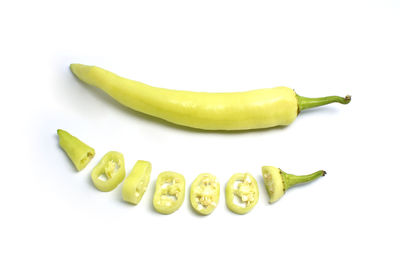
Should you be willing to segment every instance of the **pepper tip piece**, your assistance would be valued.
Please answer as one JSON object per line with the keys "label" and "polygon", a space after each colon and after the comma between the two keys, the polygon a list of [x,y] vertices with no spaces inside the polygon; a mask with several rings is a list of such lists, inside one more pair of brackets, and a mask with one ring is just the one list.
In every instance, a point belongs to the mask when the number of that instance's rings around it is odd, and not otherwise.
{"label": "pepper tip piece", "polygon": [[95,150],[67,132],[67,131],[61,129],[57,129],[57,134],[59,137],[59,144],[61,148],[62,148],[73,163],[76,169],[79,171],[85,168],[87,164],[91,161],[95,154]]}

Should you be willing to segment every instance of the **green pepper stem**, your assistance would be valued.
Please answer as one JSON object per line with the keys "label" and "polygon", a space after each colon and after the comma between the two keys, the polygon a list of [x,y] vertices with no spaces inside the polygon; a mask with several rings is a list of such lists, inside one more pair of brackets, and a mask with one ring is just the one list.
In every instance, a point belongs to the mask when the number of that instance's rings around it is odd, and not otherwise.
{"label": "green pepper stem", "polygon": [[350,95],[344,96],[346,97],[332,96],[316,98],[309,98],[296,95],[298,102],[299,112],[303,110],[316,107],[325,105],[336,102],[339,103],[343,104],[347,104],[351,101],[351,97]]}
{"label": "green pepper stem", "polygon": [[300,175],[300,176],[289,174],[286,173],[281,170],[281,174],[283,178],[283,182],[286,190],[295,185],[312,181],[313,180],[323,176],[326,175],[326,172],[322,170],[314,172],[314,173],[307,175]]}

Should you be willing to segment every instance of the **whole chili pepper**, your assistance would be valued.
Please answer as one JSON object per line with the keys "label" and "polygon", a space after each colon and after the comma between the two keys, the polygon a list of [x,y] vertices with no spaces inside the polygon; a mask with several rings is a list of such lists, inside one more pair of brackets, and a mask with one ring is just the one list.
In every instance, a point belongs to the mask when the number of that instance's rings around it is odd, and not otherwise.
{"label": "whole chili pepper", "polygon": [[285,87],[278,87],[267,89],[258,89],[245,92],[223,93],[216,93],[196,92],[172,90],[154,87],[143,83],[124,78],[98,67],[79,64],[70,64],[71,70],[80,80],[103,90],[121,104],[133,109],[180,125],[207,130],[243,130],[265,128],[289,124],[294,121],[298,114],[303,110],[335,102],[347,104],[352,100],[350,96],[343,97],[333,96],[318,98],[308,98],[299,96],[292,89]]}

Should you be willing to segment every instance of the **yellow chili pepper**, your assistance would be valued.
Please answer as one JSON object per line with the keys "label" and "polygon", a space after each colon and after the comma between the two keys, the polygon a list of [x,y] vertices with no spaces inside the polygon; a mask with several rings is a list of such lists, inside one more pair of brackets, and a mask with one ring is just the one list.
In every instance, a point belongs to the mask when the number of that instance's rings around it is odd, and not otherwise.
{"label": "yellow chili pepper", "polygon": [[124,78],[98,67],[79,64],[70,64],[71,70],[80,80],[103,90],[121,104],[133,109],[180,125],[207,130],[242,130],[273,127],[280,125],[287,125],[294,121],[300,111],[334,102],[346,104],[351,100],[350,96],[342,97],[334,96],[319,98],[309,98],[298,96],[292,89],[285,87],[277,87],[269,89],[261,89],[244,92],[224,93],[216,93],[196,92],[172,90],[154,87],[143,83]]}
{"label": "yellow chili pepper", "polygon": [[270,199],[269,198],[269,203],[273,203],[280,199],[289,188],[297,184],[309,182],[320,177],[325,175],[326,173],[325,171],[321,170],[308,175],[299,175],[301,176],[296,175],[288,174],[278,168],[270,166],[263,166],[262,169],[262,173],[265,186]]}
{"label": "yellow chili pepper", "polygon": [[212,213],[217,206],[219,200],[220,192],[220,185],[215,176],[211,174],[207,173],[203,173],[196,178],[191,185],[190,195],[190,199],[192,207],[197,213],[204,215],[208,215]]}
{"label": "yellow chili pepper", "polygon": [[104,155],[100,162],[96,165],[92,171],[91,176],[92,181],[95,187],[101,191],[107,192],[112,190],[116,188],[123,180],[125,176],[125,169],[124,158],[122,154],[114,151],[111,151]]}
{"label": "yellow chili pepper", "polygon": [[95,154],[95,150],[67,132],[58,128],[57,133],[59,137],[59,144],[68,156],[73,163],[76,169],[79,171],[85,168],[87,164],[91,161]]}
{"label": "yellow chili pepper", "polygon": [[239,214],[245,214],[249,212],[257,203],[259,198],[259,194],[258,185],[256,181],[252,175],[248,173],[237,173],[231,177],[226,185],[226,203],[228,208],[233,212]]}
{"label": "yellow chili pepper", "polygon": [[122,194],[124,200],[135,205],[139,203],[143,196],[146,190],[149,183],[151,171],[152,167],[150,162],[141,160],[137,161],[129,175],[126,178],[123,184]]}
{"label": "yellow chili pepper", "polygon": [[170,214],[174,212],[179,209],[182,204],[184,200],[185,194],[185,179],[181,174],[169,171],[160,174],[157,179],[156,184],[156,189],[153,198],[153,205],[156,210],[160,213],[165,214]]}

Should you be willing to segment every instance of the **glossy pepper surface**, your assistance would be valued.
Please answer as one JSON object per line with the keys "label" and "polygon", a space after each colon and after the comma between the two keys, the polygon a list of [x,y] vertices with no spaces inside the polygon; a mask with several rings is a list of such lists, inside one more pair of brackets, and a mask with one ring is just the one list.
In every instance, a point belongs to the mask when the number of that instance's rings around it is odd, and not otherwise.
{"label": "glossy pepper surface", "polygon": [[237,173],[232,176],[229,180],[226,186],[225,194],[227,207],[233,212],[239,214],[245,214],[249,212],[257,203],[259,199],[259,192],[258,185],[256,181],[252,175],[248,173]]}
{"label": "glossy pepper surface", "polygon": [[59,137],[59,144],[68,156],[73,163],[76,169],[79,171],[85,168],[87,164],[91,161],[95,154],[95,150],[91,147],[81,141],[64,130],[58,129],[57,133]]}
{"label": "glossy pepper surface", "polygon": [[196,178],[191,185],[190,194],[190,199],[192,207],[196,212],[202,215],[208,215],[212,213],[217,206],[219,201],[220,191],[220,185],[218,181],[214,175],[207,173],[203,173]]}
{"label": "glossy pepper surface", "polygon": [[325,171],[321,170],[308,175],[296,175],[288,174],[278,168],[271,166],[263,166],[262,169],[263,180],[269,196],[269,203],[273,203],[280,199],[289,188],[297,184],[309,182],[320,177],[325,175],[326,173]]}
{"label": "glossy pepper surface", "polygon": [[183,175],[171,171],[167,171],[160,174],[157,179],[156,184],[155,192],[153,198],[153,205],[156,210],[160,213],[165,214],[170,214],[174,212],[179,209],[182,204],[184,200],[185,194],[185,180]]}
{"label": "glossy pepper surface", "polygon": [[101,191],[107,192],[112,190],[116,188],[123,180],[125,176],[125,169],[124,158],[122,154],[115,151],[111,151],[104,155],[100,162],[96,165],[92,171],[91,176],[92,181],[95,187]]}
{"label": "glossy pepper surface", "polygon": [[140,202],[144,194],[147,189],[150,179],[151,170],[152,168],[151,163],[147,161],[140,160],[136,162],[136,163],[130,173],[124,181],[122,191],[123,199],[128,202],[136,205]]}
{"label": "glossy pepper surface", "polygon": [[79,64],[70,64],[71,70],[80,80],[103,90],[121,104],[138,111],[181,125],[206,130],[243,130],[265,128],[281,125],[287,125],[294,121],[298,114],[302,110],[335,102],[346,104],[350,102],[350,95],[344,98],[336,96],[317,98],[309,98],[298,96],[292,89],[285,87],[278,87],[267,89],[260,89],[243,92],[223,93],[216,93],[181,91],[154,87],[146,84],[121,77],[113,73],[98,67]]}

